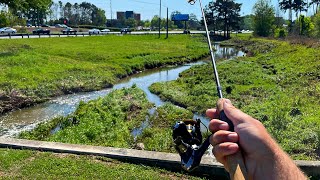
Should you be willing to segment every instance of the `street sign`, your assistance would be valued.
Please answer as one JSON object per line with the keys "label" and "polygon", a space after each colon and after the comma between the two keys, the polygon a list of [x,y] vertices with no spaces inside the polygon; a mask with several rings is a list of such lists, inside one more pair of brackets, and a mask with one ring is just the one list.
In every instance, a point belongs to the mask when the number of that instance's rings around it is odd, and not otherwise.
{"label": "street sign", "polygon": [[188,21],[189,19],[189,14],[177,14],[172,17],[172,21]]}

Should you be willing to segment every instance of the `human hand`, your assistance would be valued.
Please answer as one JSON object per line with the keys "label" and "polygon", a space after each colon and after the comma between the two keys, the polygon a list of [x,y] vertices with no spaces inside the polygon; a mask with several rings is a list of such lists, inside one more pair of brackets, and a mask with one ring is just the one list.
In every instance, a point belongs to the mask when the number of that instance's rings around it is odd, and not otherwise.
{"label": "human hand", "polygon": [[282,170],[286,169],[288,165],[291,168],[288,172],[293,170],[304,177],[303,175],[293,162],[281,149],[269,134],[261,122],[244,113],[232,105],[230,100],[224,99],[220,99],[216,105],[220,107],[222,106],[226,115],[232,122],[234,126],[234,132],[229,131],[229,126],[226,122],[219,120],[219,111],[216,109],[209,109],[206,113],[208,117],[212,118],[209,125],[209,129],[213,134],[211,137],[210,142],[213,146],[213,153],[218,161],[224,165],[227,170],[229,170],[228,164],[226,158],[228,156],[236,153],[241,149],[248,175],[250,179],[264,179],[263,176],[267,179],[281,178],[284,172]]}

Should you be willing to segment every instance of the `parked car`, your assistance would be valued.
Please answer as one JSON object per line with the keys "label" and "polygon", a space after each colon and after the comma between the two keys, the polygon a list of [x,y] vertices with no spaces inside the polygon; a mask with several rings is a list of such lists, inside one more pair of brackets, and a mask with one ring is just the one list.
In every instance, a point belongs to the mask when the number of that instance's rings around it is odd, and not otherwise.
{"label": "parked car", "polygon": [[49,35],[50,34],[50,30],[49,29],[45,29],[39,28],[32,31],[33,34],[48,34]]}
{"label": "parked car", "polygon": [[105,33],[110,32],[110,29],[105,29],[101,30],[101,32]]}
{"label": "parked car", "polygon": [[14,34],[18,31],[17,30],[10,27],[5,27],[0,29],[0,33],[2,34],[6,33],[7,34]]}
{"label": "parked car", "polygon": [[69,27],[63,24],[56,24],[55,27],[58,28],[67,28]]}
{"label": "parked car", "polygon": [[42,24],[41,27],[50,27],[50,25],[46,24]]}
{"label": "parked car", "polygon": [[131,29],[129,28],[124,28],[122,29],[121,29],[120,33],[121,31],[121,34],[131,33]]}
{"label": "parked car", "polygon": [[190,30],[185,30],[184,29],[183,34],[190,34]]}
{"label": "parked car", "polygon": [[90,35],[91,34],[100,34],[102,32],[98,29],[92,29],[88,31]]}
{"label": "parked car", "polygon": [[77,30],[75,30],[72,28],[68,27],[68,28],[62,30],[61,32],[64,34],[76,34],[77,32]]}

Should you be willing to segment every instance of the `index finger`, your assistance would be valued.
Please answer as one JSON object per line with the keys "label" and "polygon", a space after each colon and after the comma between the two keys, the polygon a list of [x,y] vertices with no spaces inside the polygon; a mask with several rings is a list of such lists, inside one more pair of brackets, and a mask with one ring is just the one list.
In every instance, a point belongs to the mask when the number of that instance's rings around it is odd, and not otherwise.
{"label": "index finger", "polygon": [[214,109],[208,109],[206,112],[206,116],[212,119],[219,119],[219,113],[217,109],[213,108]]}

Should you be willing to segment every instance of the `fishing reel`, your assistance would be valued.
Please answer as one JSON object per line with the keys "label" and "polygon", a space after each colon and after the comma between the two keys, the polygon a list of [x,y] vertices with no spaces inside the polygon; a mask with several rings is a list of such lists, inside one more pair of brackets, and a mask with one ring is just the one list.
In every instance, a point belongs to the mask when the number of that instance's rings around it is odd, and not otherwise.
{"label": "fishing reel", "polygon": [[181,164],[183,169],[189,172],[193,170],[197,167],[198,167],[201,161],[201,159],[205,152],[208,148],[210,144],[209,140],[209,136],[202,144],[202,139],[203,139],[200,128],[201,121],[202,120],[199,119],[195,120],[186,120],[178,122],[177,122],[173,128],[173,139],[175,146],[176,151],[178,152],[181,158]]}

